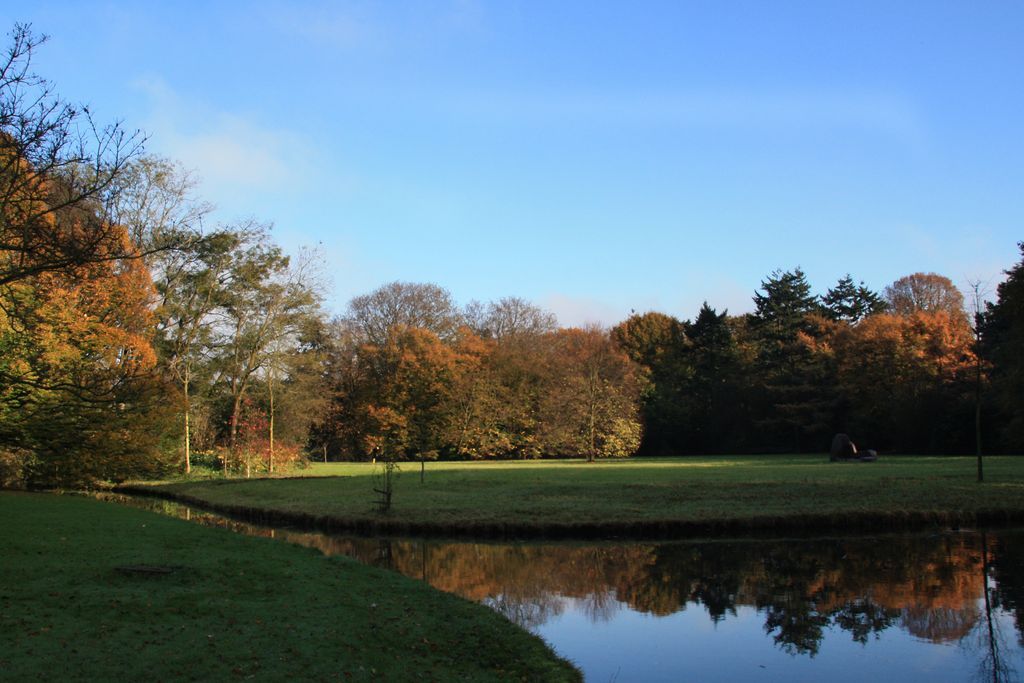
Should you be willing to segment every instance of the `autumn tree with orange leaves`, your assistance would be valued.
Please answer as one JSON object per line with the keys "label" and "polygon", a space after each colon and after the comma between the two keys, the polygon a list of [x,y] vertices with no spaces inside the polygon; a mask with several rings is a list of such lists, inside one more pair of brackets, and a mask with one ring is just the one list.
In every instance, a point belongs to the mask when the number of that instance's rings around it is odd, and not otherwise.
{"label": "autumn tree with orange leaves", "polygon": [[[164,415],[158,399],[167,388],[160,384],[154,371],[156,359],[151,342],[154,321],[150,306],[153,290],[149,275],[141,260],[100,259],[79,266],[23,278],[0,289],[0,369],[4,387],[0,395],[0,425],[7,444],[14,444],[21,455],[18,476],[30,482],[77,484],[96,479],[114,479],[159,473],[165,464],[156,453]],[[124,230],[110,229],[111,243],[99,251],[98,255],[132,249]]]}
{"label": "autumn tree with orange leaves", "polygon": [[108,220],[107,211],[117,191],[116,181],[141,150],[143,136],[124,131],[118,123],[104,127],[95,123],[87,109],[67,103],[54,94],[52,85],[32,71],[33,55],[46,38],[34,34],[28,25],[16,25],[10,35],[11,43],[0,63],[0,438],[4,444],[0,479],[36,483],[78,483],[97,477],[115,478],[159,470],[159,463],[152,458],[161,429],[146,429],[160,419],[152,397],[160,390],[152,373],[156,361],[150,341],[153,325],[150,307],[153,291],[141,252],[122,226]]}
{"label": "autumn tree with orange leaves", "polygon": [[562,329],[553,336],[554,351],[550,368],[551,378],[550,388],[543,403],[541,422],[541,437],[547,452],[554,455],[575,456],[584,455],[589,463],[602,456],[627,456],[633,454],[640,444],[642,429],[638,413],[640,386],[637,375],[637,368],[615,343],[607,331],[598,327]]}
{"label": "autumn tree with orange leaves", "polygon": [[849,408],[848,429],[876,447],[947,452],[969,448],[969,442],[963,442],[969,434],[974,358],[972,332],[964,316],[953,316],[943,309],[932,312],[918,311],[908,315],[882,314],[871,316],[854,326],[840,328],[834,337],[838,378]]}
{"label": "autumn tree with orange leaves", "polygon": [[885,299],[890,312],[901,315],[910,315],[917,312],[944,312],[954,318],[966,318],[963,295],[949,278],[935,273],[923,273],[919,272],[899,278],[884,290]]}
{"label": "autumn tree with orange leaves", "polygon": [[365,450],[373,457],[388,459],[418,459],[422,480],[426,462],[447,454],[471,458],[486,440],[479,428],[487,423],[486,407],[492,405],[488,400],[491,388],[483,365],[494,344],[482,340],[465,327],[460,329],[451,343],[445,343],[434,333],[424,328],[392,327],[383,345],[364,344],[359,350],[360,360],[365,369],[363,376],[373,380],[364,390],[366,402],[361,409],[366,427],[364,438]]}
{"label": "autumn tree with orange leaves", "polygon": [[447,429],[458,359],[453,349],[443,343],[433,332],[420,328],[400,327],[390,329],[383,345],[366,345],[362,352],[367,363],[375,369],[376,385],[373,398],[365,409],[376,427],[366,434],[369,449],[386,458],[415,458],[421,461],[421,478],[426,459],[436,459]]}
{"label": "autumn tree with orange leaves", "polygon": [[644,431],[638,413],[640,382],[639,369],[604,329],[596,328],[554,330],[554,316],[520,299],[506,298],[490,304],[471,304],[461,316],[466,323],[452,332],[447,324],[433,329],[387,322],[391,320],[436,319],[415,313],[427,304],[430,312],[439,301],[448,321],[453,314],[447,293],[435,286],[393,283],[370,295],[355,298],[350,314],[332,324],[334,340],[327,356],[327,372],[332,390],[330,407],[314,431],[314,439],[341,456],[421,461],[437,458],[478,459],[482,458],[595,457],[633,455]]}

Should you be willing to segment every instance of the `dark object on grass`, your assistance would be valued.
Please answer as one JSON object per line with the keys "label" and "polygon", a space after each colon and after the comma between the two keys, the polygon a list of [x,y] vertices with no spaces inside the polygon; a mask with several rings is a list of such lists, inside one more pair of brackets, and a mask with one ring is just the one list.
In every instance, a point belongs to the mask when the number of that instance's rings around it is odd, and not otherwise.
{"label": "dark object on grass", "polygon": [[153,576],[170,574],[181,568],[177,566],[155,565],[140,564],[136,565],[124,565],[115,567],[115,570],[122,574],[131,575],[142,575]]}
{"label": "dark object on grass", "polygon": [[864,454],[860,456],[859,460],[862,462],[873,462],[877,461],[878,457],[877,452],[873,449],[868,449]]}
{"label": "dark object on grass", "polygon": [[857,450],[855,445],[851,440],[849,436],[843,433],[839,433],[834,436],[830,450],[830,461],[847,460],[857,458]]}

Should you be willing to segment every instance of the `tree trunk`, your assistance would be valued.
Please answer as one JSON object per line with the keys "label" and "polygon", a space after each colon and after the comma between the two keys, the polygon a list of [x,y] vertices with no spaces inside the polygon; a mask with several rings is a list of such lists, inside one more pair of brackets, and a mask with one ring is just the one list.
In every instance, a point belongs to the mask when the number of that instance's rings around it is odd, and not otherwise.
{"label": "tree trunk", "polygon": [[184,448],[185,470],[186,475],[190,474],[191,469],[190,458],[190,422],[189,375],[188,370],[186,370],[183,382],[184,404]]}
{"label": "tree trunk", "polygon": [[589,437],[587,460],[589,462],[594,462],[596,453],[596,417],[595,413],[596,407],[592,400],[590,408],[589,421],[588,427]]}
{"label": "tree trunk", "polygon": [[[979,483],[983,482],[982,434],[981,427],[981,397],[982,383],[981,360],[979,355],[976,359],[975,408],[975,433],[977,464],[977,480]],[[979,345],[980,339],[976,339],[976,350]],[[976,354],[981,352],[977,349]]]}
{"label": "tree trunk", "polygon": [[589,391],[590,395],[589,399],[588,439],[588,445],[587,462],[594,462],[596,455],[596,415],[597,405],[598,379],[595,372],[591,371]]}
{"label": "tree trunk", "polygon": [[269,406],[269,451],[268,472],[273,474],[274,468],[274,400],[273,373],[271,370],[268,374]]}
{"label": "tree trunk", "polygon": [[975,369],[975,434],[977,465],[977,483],[983,483],[983,467],[982,444],[981,415],[982,378],[982,350],[981,346],[983,317],[982,304],[981,281],[970,282],[973,292],[974,322],[973,328],[974,336]]}
{"label": "tree trunk", "polygon": [[976,399],[975,414],[975,429],[977,460],[977,480],[979,483],[983,482],[983,463],[981,433],[981,407],[980,398]]}
{"label": "tree trunk", "polygon": [[[240,392],[234,396],[232,411],[229,422],[229,451],[232,456],[236,453],[237,435],[238,424],[240,415],[242,397]],[[228,475],[228,461],[227,456],[225,456],[223,468],[223,473],[225,477]]]}

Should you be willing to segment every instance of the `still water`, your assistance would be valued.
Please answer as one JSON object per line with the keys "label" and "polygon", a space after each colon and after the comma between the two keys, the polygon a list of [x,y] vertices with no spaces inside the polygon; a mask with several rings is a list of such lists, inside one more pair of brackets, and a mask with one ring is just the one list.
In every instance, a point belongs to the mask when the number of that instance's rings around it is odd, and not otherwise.
{"label": "still water", "polygon": [[664,681],[1018,681],[1024,666],[1024,531],[956,532],[898,536],[762,541],[748,540],[597,544],[504,544],[357,538],[254,526],[166,502],[134,499],[129,502],[201,523],[314,547],[329,555],[341,554],[396,571],[489,606],[542,637],[562,656],[574,662],[591,682]]}

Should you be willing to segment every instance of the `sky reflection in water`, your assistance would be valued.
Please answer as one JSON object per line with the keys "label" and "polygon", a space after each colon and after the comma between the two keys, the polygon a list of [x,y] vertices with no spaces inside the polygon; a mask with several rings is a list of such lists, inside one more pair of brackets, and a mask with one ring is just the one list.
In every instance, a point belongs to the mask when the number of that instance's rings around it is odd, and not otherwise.
{"label": "sky reflection in water", "polygon": [[956,533],[875,538],[803,539],[788,541],[729,541],[606,545],[444,543],[418,540],[377,540],[255,527],[163,502],[148,501],[146,505],[170,514],[255,535],[275,537],[391,569],[488,605],[545,638],[557,651],[584,671],[587,681],[858,681],[875,679],[907,681],[1018,681],[1024,662],[1024,532]]}

